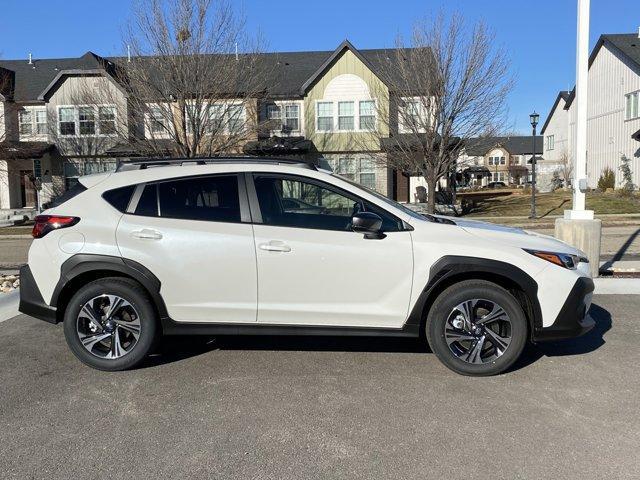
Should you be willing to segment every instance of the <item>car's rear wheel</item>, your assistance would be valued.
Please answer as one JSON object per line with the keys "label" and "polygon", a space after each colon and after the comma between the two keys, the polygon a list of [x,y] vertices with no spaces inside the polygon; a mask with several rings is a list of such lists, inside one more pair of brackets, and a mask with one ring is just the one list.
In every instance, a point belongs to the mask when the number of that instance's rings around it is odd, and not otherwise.
{"label": "car's rear wheel", "polygon": [[157,319],[154,307],[145,290],[135,281],[125,278],[100,278],[84,286],[72,297],[65,311],[64,324],[65,337],[72,352],[84,363],[99,370],[116,371],[134,367],[144,359],[153,347],[156,336]]}
{"label": "car's rear wheel", "polygon": [[521,306],[518,302],[507,290],[491,282],[479,280],[469,280],[452,285],[443,291],[434,302],[428,314],[426,325],[426,335],[432,350],[447,367],[456,372],[464,375],[485,376],[498,374],[508,369],[520,356],[525,346],[527,337],[527,321]]}

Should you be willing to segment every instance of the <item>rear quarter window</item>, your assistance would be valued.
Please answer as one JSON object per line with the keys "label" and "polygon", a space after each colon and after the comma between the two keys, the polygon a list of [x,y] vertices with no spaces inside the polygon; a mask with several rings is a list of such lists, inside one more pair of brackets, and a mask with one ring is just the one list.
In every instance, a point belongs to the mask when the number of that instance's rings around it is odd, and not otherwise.
{"label": "rear quarter window", "polygon": [[136,186],[133,185],[106,191],[102,195],[104,199],[111,205],[119,211],[125,213],[134,190]]}

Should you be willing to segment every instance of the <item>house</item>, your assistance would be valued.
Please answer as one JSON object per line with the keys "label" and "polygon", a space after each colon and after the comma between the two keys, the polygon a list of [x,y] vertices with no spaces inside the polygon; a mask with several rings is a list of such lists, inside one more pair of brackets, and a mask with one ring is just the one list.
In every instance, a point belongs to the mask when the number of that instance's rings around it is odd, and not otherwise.
{"label": "house", "polygon": [[[0,209],[28,209],[47,202],[73,185],[81,175],[115,169],[118,159],[138,154],[125,138],[153,137],[155,145],[162,145],[162,118],[156,115],[151,104],[149,118],[140,119],[140,114],[129,110],[130,102],[118,79],[117,70],[127,68],[127,58],[102,56],[89,52],[78,58],[0,60],[0,163]],[[378,74],[383,62],[388,62],[395,50],[359,50],[346,40],[332,51],[261,53],[261,61],[271,66],[273,77],[262,96],[232,104],[237,129],[249,123],[272,125],[267,131],[258,131],[230,153],[296,156],[309,159],[326,159],[338,173],[392,198],[398,198],[398,192],[408,189],[408,179],[385,166],[385,156],[380,139],[389,136],[388,122],[378,122],[377,112],[394,110],[380,108],[377,92],[390,92]],[[91,90],[109,91],[109,102],[88,106],[81,93]],[[118,121],[123,119],[125,123],[123,136]]]}
{"label": "house", "polygon": [[[493,136],[470,139],[467,143],[462,154],[458,159],[458,169],[466,181],[462,182],[472,186],[485,186],[490,182],[502,182],[508,185],[522,185],[530,180],[531,170],[531,165],[530,161],[533,156],[533,148],[534,139],[530,136],[507,136],[497,137]],[[542,139],[539,135],[535,137],[535,152],[538,165],[541,161]]]}
{"label": "house", "polygon": [[[622,156],[630,159],[634,185],[640,185],[640,32],[631,34],[602,34],[589,57],[589,79],[587,101],[587,179],[589,188],[595,188],[604,169],[610,167],[616,174],[616,185],[621,186],[622,176],[619,170]],[[540,132],[544,137],[544,159],[557,170],[565,171],[570,179],[572,157],[575,145],[576,111],[575,90],[560,92]]]}

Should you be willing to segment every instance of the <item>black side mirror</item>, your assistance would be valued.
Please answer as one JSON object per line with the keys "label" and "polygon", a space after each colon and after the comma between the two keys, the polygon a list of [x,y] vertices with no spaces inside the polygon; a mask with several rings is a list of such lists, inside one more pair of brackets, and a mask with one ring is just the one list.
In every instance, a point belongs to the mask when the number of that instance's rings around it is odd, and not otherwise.
{"label": "black side mirror", "polygon": [[382,225],[382,218],[377,214],[370,212],[359,212],[354,214],[352,218],[351,227],[352,231],[364,234],[364,238],[369,239],[382,239],[387,236],[381,231]]}

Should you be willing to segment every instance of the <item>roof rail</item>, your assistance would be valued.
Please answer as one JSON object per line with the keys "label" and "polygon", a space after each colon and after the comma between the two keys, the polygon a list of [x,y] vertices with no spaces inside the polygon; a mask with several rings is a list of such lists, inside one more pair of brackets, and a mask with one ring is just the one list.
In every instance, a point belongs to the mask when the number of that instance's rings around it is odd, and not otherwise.
{"label": "roof rail", "polygon": [[116,172],[121,171],[146,169],[150,167],[169,166],[196,165],[219,164],[268,164],[277,165],[279,164],[297,166],[314,170],[318,170],[316,166],[312,161],[306,160],[286,158],[264,157],[240,156],[236,157],[231,156],[227,157],[202,157],[184,158],[180,157],[174,158],[139,158],[127,160],[123,160],[119,159],[117,163]]}

